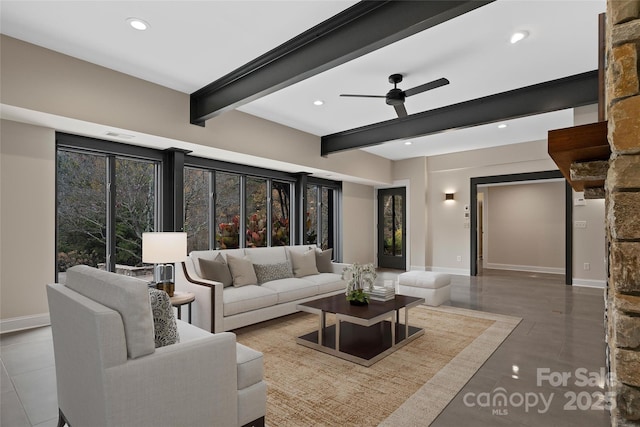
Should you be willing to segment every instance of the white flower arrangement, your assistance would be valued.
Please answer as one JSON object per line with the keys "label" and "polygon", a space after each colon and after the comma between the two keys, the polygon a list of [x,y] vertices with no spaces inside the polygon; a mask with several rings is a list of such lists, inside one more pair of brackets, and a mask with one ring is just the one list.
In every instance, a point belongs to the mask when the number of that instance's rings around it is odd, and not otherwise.
{"label": "white flower arrangement", "polygon": [[345,293],[348,301],[357,303],[366,304],[369,300],[369,296],[365,291],[373,291],[373,285],[377,277],[377,274],[372,263],[366,264],[355,263],[344,267],[342,275],[342,279],[347,281],[348,284]]}

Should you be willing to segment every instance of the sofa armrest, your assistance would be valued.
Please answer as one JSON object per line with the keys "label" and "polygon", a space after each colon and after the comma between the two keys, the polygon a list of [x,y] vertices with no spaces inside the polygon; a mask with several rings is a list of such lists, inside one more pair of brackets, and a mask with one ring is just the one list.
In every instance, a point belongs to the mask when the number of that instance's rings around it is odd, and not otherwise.
{"label": "sofa armrest", "polygon": [[341,274],[343,273],[343,269],[350,264],[345,263],[341,263],[333,262],[331,264],[332,268],[332,272],[337,274]]}
{"label": "sofa armrest", "polygon": [[[136,359],[129,359],[125,364],[107,369],[105,373],[107,414],[110,420],[109,425],[191,425],[195,426],[210,425],[215,419],[215,425],[228,426],[237,426],[237,399],[236,341],[233,333],[220,333],[156,349],[155,353]],[[155,411],[140,411],[139,407],[154,407]]]}
{"label": "sofa armrest", "polygon": [[197,273],[193,265],[193,261],[189,258],[176,266],[176,281],[175,286],[177,291],[190,292],[195,295],[195,301],[191,304],[192,311],[192,321],[194,325],[213,333],[223,331],[223,285],[222,283],[201,278]]}

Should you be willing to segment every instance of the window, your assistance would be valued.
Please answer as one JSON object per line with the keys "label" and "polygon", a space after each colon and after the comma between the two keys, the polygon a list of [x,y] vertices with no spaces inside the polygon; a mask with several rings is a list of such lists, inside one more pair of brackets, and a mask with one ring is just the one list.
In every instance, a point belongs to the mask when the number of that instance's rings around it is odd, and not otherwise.
{"label": "window", "polygon": [[309,183],[306,188],[306,214],[304,232],[304,243],[309,244],[314,244],[323,249],[334,248],[334,252],[338,252],[338,248],[334,247],[339,240],[338,237],[339,232],[336,222],[338,216],[339,186],[317,183]]}
{"label": "window", "polygon": [[271,246],[285,246],[290,244],[291,238],[290,220],[291,210],[290,196],[291,194],[291,183],[274,181],[273,180],[271,194],[271,222],[272,226],[271,233]]}
{"label": "window", "polygon": [[246,238],[246,242],[245,247],[267,247],[267,225],[268,221],[267,198],[267,179],[247,177],[245,183],[245,192],[246,230],[245,234]]}
{"label": "window", "polygon": [[210,249],[209,227],[210,229],[211,183],[210,172],[192,168],[185,168],[184,173],[184,230],[187,234],[187,248],[188,252],[195,250]]}
{"label": "window", "polygon": [[216,229],[216,248],[221,249],[231,249],[240,247],[240,231],[241,227],[240,220],[241,209],[240,186],[240,175],[217,172],[215,174],[215,207]]}
{"label": "window", "polygon": [[93,266],[106,265],[107,191],[107,160],[107,156],[59,150],[57,154],[57,272],[64,272],[71,266],[82,264]]}
{"label": "window", "polygon": [[132,276],[148,276],[152,274],[151,268],[142,264],[141,233],[157,229],[159,207],[160,155],[155,151],[92,139],[57,133],[56,191],[57,205],[56,221],[57,233],[57,275],[78,264],[84,264]]}

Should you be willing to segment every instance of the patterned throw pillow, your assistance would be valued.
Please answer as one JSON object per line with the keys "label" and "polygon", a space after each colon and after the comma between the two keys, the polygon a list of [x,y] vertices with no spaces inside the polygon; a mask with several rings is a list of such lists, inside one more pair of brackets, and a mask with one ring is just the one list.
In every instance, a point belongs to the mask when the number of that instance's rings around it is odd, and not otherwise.
{"label": "patterned throw pillow", "polygon": [[177,323],[169,297],[166,292],[153,288],[149,288],[149,294],[151,305],[154,325],[155,345],[156,348],[177,343],[179,340],[179,336],[177,328]]}
{"label": "patterned throw pillow", "polygon": [[292,270],[288,261],[283,263],[267,264],[253,264],[254,269],[258,280],[258,284],[262,284],[270,281],[287,278],[292,278],[293,276]]}

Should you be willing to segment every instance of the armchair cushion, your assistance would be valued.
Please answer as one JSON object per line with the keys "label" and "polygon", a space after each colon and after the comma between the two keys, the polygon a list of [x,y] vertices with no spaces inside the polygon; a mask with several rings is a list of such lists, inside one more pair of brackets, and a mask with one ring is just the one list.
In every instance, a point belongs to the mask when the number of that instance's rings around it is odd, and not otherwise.
{"label": "armchair cushion", "polygon": [[84,265],[78,265],[67,270],[67,279],[66,286],[82,295],[118,312],[121,316],[124,328],[128,357],[133,359],[153,353],[155,349],[155,342],[153,328],[153,320],[149,298],[148,286],[146,282],[142,280],[122,275],[118,275]]}
{"label": "armchair cushion", "polygon": [[173,310],[168,294],[164,291],[153,288],[149,288],[149,296],[152,310],[154,329],[155,346],[156,348],[177,343],[180,339],[175,316]]}

